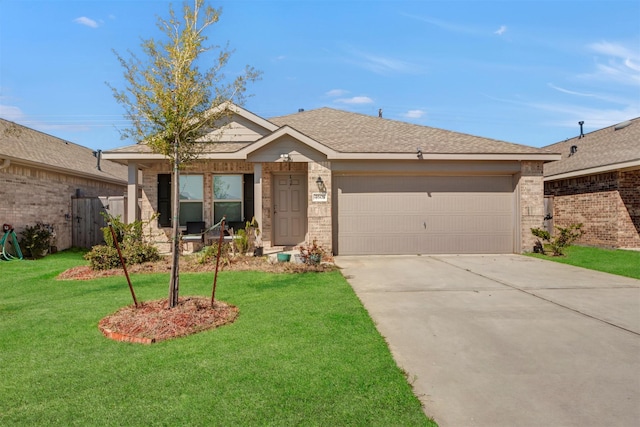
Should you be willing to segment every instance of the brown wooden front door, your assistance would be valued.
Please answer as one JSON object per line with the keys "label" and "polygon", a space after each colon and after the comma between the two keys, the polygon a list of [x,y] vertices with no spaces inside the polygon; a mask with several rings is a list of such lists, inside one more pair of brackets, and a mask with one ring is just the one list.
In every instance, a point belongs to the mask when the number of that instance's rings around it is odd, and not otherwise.
{"label": "brown wooden front door", "polygon": [[293,246],[304,242],[306,233],[307,218],[306,187],[306,175],[300,174],[285,175],[273,175],[274,185],[274,245],[279,246]]}

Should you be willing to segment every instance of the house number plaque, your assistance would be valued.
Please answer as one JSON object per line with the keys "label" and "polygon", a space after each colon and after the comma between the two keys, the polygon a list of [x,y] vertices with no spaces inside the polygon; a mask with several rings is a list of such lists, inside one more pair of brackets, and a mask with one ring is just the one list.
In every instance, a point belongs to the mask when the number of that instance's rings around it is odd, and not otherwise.
{"label": "house number plaque", "polygon": [[327,202],[327,193],[325,192],[316,192],[312,193],[312,202]]}

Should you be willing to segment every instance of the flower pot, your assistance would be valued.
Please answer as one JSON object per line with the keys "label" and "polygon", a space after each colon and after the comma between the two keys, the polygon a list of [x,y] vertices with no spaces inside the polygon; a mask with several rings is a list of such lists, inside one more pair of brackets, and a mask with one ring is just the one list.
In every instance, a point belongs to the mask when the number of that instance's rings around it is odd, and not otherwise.
{"label": "flower pot", "polygon": [[263,256],[263,247],[256,247],[254,250],[254,257],[259,257]]}
{"label": "flower pot", "polygon": [[308,263],[311,264],[318,264],[321,262],[322,256],[321,254],[310,254],[308,258]]}
{"label": "flower pot", "polygon": [[278,253],[277,256],[278,263],[279,262],[289,262],[291,257],[291,254],[282,253]]}

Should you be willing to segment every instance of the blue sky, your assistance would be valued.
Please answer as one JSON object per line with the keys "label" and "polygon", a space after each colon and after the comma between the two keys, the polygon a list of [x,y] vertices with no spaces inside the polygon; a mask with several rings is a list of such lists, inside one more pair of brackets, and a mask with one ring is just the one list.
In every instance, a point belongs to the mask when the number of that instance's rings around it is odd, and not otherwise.
{"label": "blue sky", "polygon": [[[543,146],[578,135],[581,120],[587,132],[640,116],[640,0],[443,1],[325,0],[234,0],[209,3],[224,10],[220,21],[209,33],[211,44],[229,45],[235,52],[225,72],[231,77],[249,64],[263,72],[262,79],[249,87],[250,98],[244,107],[265,118],[326,106],[376,116],[380,107],[387,118],[534,146]],[[140,40],[160,36],[155,17],[168,15],[169,1],[117,0],[103,1],[23,0],[0,0],[0,117],[94,149],[106,150],[134,142],[121,140],[118,129],[125,127],[124,112],[105,83],[124,89],[122,70],[112,50],[126,56],[127,50],[138,51]]]}

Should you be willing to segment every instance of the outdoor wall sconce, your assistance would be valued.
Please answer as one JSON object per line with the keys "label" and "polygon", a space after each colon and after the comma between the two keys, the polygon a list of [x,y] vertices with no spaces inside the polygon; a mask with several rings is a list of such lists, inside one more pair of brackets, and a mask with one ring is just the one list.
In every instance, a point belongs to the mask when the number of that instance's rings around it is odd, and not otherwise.
{"label": "outdoor wall sconce", "polygon": [[319,176],[316,181],[315,181],[317,185],[320,192],[326,192],[326,187],[321,177]]}
{"label": "outdoor wall sconce", "polygon": [[280,154],[280,158],[284,161],[287,162],[291,161],[291,158],[289,154],[287,153],[283,154]]}

